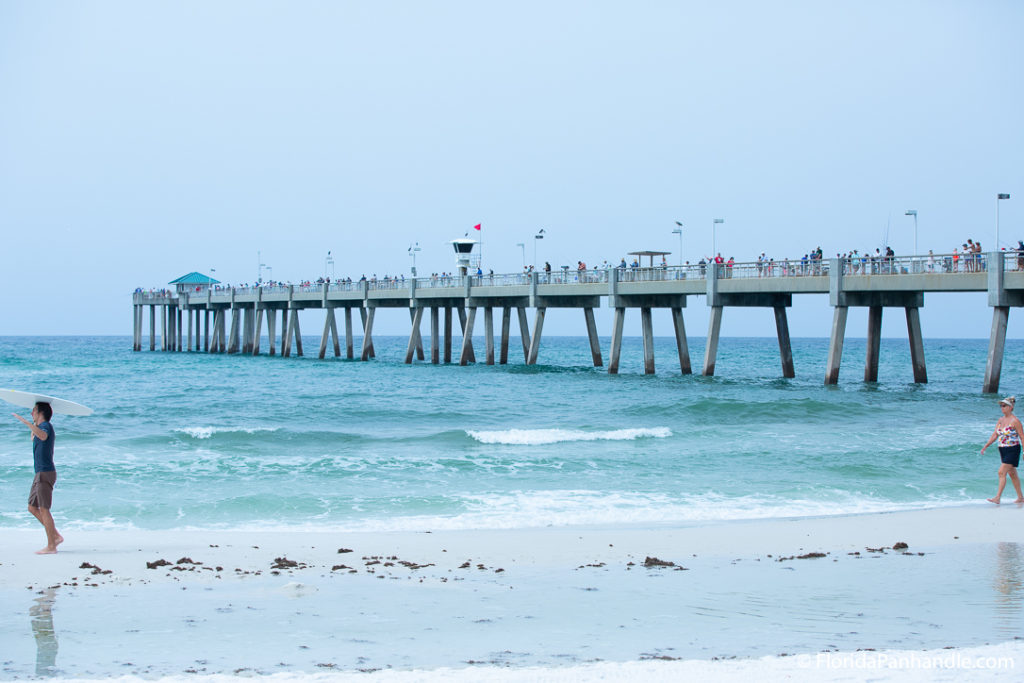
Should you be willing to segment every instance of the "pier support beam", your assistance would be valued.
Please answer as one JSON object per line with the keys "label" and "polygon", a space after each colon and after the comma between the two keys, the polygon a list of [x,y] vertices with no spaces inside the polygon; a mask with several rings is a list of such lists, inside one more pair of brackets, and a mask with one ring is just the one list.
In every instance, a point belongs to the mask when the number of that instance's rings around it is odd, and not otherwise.
{"label": "pier support beam", "polygon": [[641,307],[641,322],[644,356],[644,368],[645,374],[655,374],[655,358],[653,342],[653,332],[651,308],[647,307]]}
{"label": "pier support beam", "polygon": [[418,360],[423,361],[425,357],[424,350],[420,328],[420,321],[422,318],[422,312],[419,318],[417,318],[414,309],[409,309],[411,323],[413,323],[413,327],[416,337],[415,343],[416,343],[415,353]]}
{"label": "pier support beam", "polygon": [[230,355],[239,352],[240,310],[236,308],[231,310],[231,325],[227,351]]}
{"label": "pier support beam", "polygon": [[327,308],[326,312],[324,329],[322,335],[318,356],[321,360],[325,357],[327,345],[329,337],[333,340],[334,354],[336,358],[341,356],[335,312],[334,308]]}
{"label": "pier support beam", "polygon": [[864,382],[877,382],[880,352],[881,327],[884,310],[882,306],[869,306],[867,338],[867,345],[864,378]]}
{"label": "pier support beam", "polygon": [[133,352],[139,351],[140,341],[139,321],[140,309],[139,305],[133,305],[133,341],[132,348]]}
{"label": "pier support beam", "polygon": [[692,374],[691,360],[689,353],[684,321],[681,307],[672,307],[671,309],[681,373],[685,375]]}
{"label": "pier support beam", "polygon": [[203,310],[204,330],[203,334],[204,338],[204,352],[209,353],[211,341],[210,338],[210,309]]}
{"label": "pier support beam", "polygon": [[150,336],[149,334],[150,351],[155,351],[155,341],[156,337],[155,330],[156,310],[156,306],[152,305],[150,307]]}
{"label": "pier support beam", "polygon": [[472,336],[475,320],[477,307],[470,307],[467,317],[463,308],[459,307],[460,318],[464,318],[463,325],[463,332],[462,347],[460,353],[460,365],[465,366],[469,362],[475,362],[472,345]]}
{"label": "pier support beam", "polygon": [[507,364],[508,358],[508,351],[510,332],[511,310],[511,306],[504,306],[502,312],[502,318],[500,344],[499,361],[501,365]]}
{"label": "pier support beam", "polygon": [[452,354],[451,355],[452,341],[452,309],[449,305],[444,308],[444,363],[447,364],[451,362]]}
{"label": "pier support beam", "polygon": [[252,306],[246,305],[242,310],[242,339],[240,351],[244,354],[251,354],[252,344],[253,310]]}
{"label": "pier support beam", "polygon": [[354,359],[353,325],[352,316],[352,311],[351,307],[346,307],[344,315],[345,323],[346,351],[346,359]]}
{"label": "pier support beam", "polygon": [[405,360],[405,364],[411,364],[418,348],[421,353],[420,358],[422,361],[422,345],[420,339],[420,326],[423,310],[422,306],[410,310],[412,316],[410,337],[406,352]]}
{"label": "pier support beam", "polygon": [[527,365],[535,365],[538,357],[543,325],[546,312],[546,308],[539,306],[536,310],[534,328],[532,335],[530,337],[530,343],[527,361]]}
{"label": "pier support beam", "polygon": [[[463,348],[466,348],[466,340],[468,337],[468,360],[475,363],[476,360],[472,342],[472,336],[465,333],[467,320],[465,307],[459,306],[457,310],[460,322],[460,328],[463,334]],[[460,351],[460,362],[461,360],[461,353]]]}
{"label": "pier support beam", "polygon": [[[364,350],[362,360],[367,360],[367,358],[375,358],[375,351],[372,339],[371,328],[373,323],[368,323],[369,315],[368,310],[364,307],[359,309],[363,327]],[[367,350],[367,339],[368,341],[368,356],[366,356]]]}
{"label": "pier support beam", "polygon": [[440,311],[436,305],[430,308],[431,316],[431,363],[437,365],[440,361],[440,336],[439,331],[440,325],[439,321]]}
{"label": "pier support beam", "polygon": [[276,354],[276,312],[273,308],[266,311],[266,316],[268,332],[268,340],[269,346],[268,351],[268,355],[273,356]]}
{"label": "pier support beam", "polygon": [[780,353],[783,375],[786,378],[795,378],[795,371],[787,318],[786,308],[782,306],[776,306],[774,309]]}
{"label": "pier support beam", "polygon": [[180,310],[176,305],[170,307],[171,349],[173,351],[179,351],[181,339],[182,336],[180,326]]}
{"label": "pier support beam", "polygon": [[366,361],[373,356],[372,328],[374,320],[376,308],[372,308],[366,309],[360,309],[365,317],[364,324],[363,344],[361,354],[361,360]]}
{"label": "pier support beam", "polygon": [[608,369],[609,374],[617,374],[619,367],[624,321],[625,307],[616,307],[614,312],[609,364]]}
{"label": "pier support beam", "polygon": [[493,308],[487,305],[484,310],[485,344],[485,365],[494,365],[495,360],[494,347],[493,312]]}
{"label": "pier support beam", "polygon": [[294,339],[296,350],[296,355],[301,358],[303,355],[302,339],[299,321],[299,309],[292,309],[291,312],[289,327],[289,337]]}
{"label": "pier support beam", "polygon": [[599,367],[603,366],[603,362],[593,309],[589,307],[584,307],[584,314],[592,356],[594,366]]}
{"label": "pier support beam", "polygon": [[217,352],[219,322],[220,316],[220,309],[215,309],[212,314],[212,318],[211,332],[207,336],[206,342],[208,346],[208,352],[213,353]]}
{"label": "pier support beam", "polygon": [[227,319],[227,309],[221,311],[221,317],[218,331],[219,341],[219,353],[226,353],[227,343],[226,339]]}
{"label": "pier support beam", "polygon": [[831,332],[825,379],[825,385],[836,385],[838,381],[841,359],[845,336],[845,331],[848,313],[848,306],[835,306]]}
{"label": "pier support beam", "polygon": [[724,306],[711,306],[711,313],[709,323],[709,329],[706,342],[706,347],[702,375],[707,376],[713,376],[715,371],[717,351],[718,350],[720,330]]}
{"label": "pier support beam", "polygon": [[251,352],[253,356],[258,356],[260,351],[260,345],[262,330],[262,326],[264,315],[264,310],[257,308],[255,315],[253,338],[252,350]]}
{"label": "pier support beam", "polygon": [[524,361],[529,362],[529,351],[531,340],[531,335],[529,329],[525,307],[517,307],[520,332],[524,354]]}
{"label": "pier support beam", "polygon": [[186,350],[190,353],[193,349],[193,313],[190,309],[186,309],[187,321],[187,346]]}
{"label": "pier support beam", "polygon": [[915,383],[927,383],[927,376],[923,343],[923,338],[918,307],[905,307],[914,379]]}
{"label": "pier support beam", "polygon": [[291,353],[291,338],[289,328],[288,309],[282,309],[281,324],[281,357],[290,357]]}
{"label": "pier support beam", "polygon": [[1004,351],[1009,311],[1009,306],[993,306],[993,319],[983,386],[983,393],[993,393],[998,392]]}

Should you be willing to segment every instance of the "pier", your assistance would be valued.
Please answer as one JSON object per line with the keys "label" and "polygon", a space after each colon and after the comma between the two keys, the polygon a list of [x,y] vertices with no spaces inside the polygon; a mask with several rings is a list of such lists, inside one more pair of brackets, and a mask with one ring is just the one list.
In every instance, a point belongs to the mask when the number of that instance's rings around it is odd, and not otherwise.
{"label": "pier", "polygon": [[[160,326],[160,350],[259,355],[264,323],[269,341],[266,354],[303,355],[298,312],[306,308],[326,311],[318,356],[324,358],[330,344],[336,357],[342,356],[337,314],[344,315],[345,358],[374,359],[372,331],[378,309],[405,309],[411,324],[404,362],[424,361],[423,317],[429,309],[430,363],[452,363],[454,314],[458,316],[461,335],[458,364],[478,363],[473,343],[479,309],[483,308],[484,364],[508,363],[512,312],[517,316],[525,364],[536,364],[540,355],[544,319],[548,308],[581,309],[595,368],[604,366],[593,310],[603,305],[614,308],[607,372],[617,373],[627,310],[639,311],[645,374],[655,373],[652,309],[667,309],[671,312],[681,374],[692,372],[683,313],[689,297],[703,296],[710,311],[702,375],[714,376],[721,323],[727,309],[757,307],[774,309],[782,377],[795,377],[787,314],[794,295],[828,295],[833,314],[824,384],[837,384],[849,307],[868,307],[867,350],[863,380],[877,382],[882,315],[886,308],[902,308],[906,317],[914,382],[928,382],[919,312],[926,293],[987,292],[993,319],[982,392],[998,392],[1009,310],[1024,305],[1024,273],[1014,252],[995,252],[955,259],[950,255],[879,258],[839,258],[807,262],[748,263],[577,270],[491,275],[467,275],[375,281],[337,282],[307,286],[285,285],[223,288],[177,283],[178,292],[136,292],[133,296],[133,350],[142,351],[145,313],[149,316],[149,350],[156,350],[157,320]],[[353,344],[353,313],[358,312],[363,334],[359,350]],[[495,345],[494,312],[501,312],[500,334]],[[533,310],[532,333],[527,311]]]}

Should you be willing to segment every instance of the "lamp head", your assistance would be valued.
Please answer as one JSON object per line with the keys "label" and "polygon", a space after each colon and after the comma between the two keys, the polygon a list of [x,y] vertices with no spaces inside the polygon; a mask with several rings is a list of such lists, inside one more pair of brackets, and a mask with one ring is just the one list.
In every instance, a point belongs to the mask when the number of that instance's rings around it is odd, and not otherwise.
{"label": "lamp head", "polygon": [[917,216],[917,210],[907,210],[904,215],[911,216]]}

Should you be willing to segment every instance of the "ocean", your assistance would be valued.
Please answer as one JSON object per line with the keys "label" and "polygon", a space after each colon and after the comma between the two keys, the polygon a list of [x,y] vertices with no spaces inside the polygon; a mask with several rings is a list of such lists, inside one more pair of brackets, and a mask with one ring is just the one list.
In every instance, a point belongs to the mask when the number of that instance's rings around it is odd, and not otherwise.
{"label": "ocean", "polygon": [[[671,338],[656,339],[657,374],[643,375],[641,339],[625,339],[619,376],[592,366],[586,338],[546,337],[537,366],[527,366],[513,353],[509,366],[403,364],[406,338],[377,338],[375,361],[132,351],[130,337],[0,337],[0,385],[70,398],[96,409],[90,418],[56,417],[58,477],[55,511],[63,529],[415,530],[514,528],[621,523],[652,524],[857,513],[967,504],[992,496],[997,455],[977,456],[999,415],[996,400],[980,392],[986,352],[985,340],[926,340],[929,383],[913,384],[907,340],[883,339],[878,383],[863,383],[864,340],[847,339],[839,386],[823,386],[827,339],[793,339],[796,379],[782,379],[775,339],[722,339],[716,376],[680,375]],[[31,477],[31,450],[25,428],[11,417],[0,426],[0,528],[35,526],[23,505]],[[1004,393],[1014,393],[1024,355],[1024,343],[1008,340],[1002,380]],[[690,340],[694,368],[699,368],[703,339]],[[306,338],[305,349],[316,349],[318,339]]]}

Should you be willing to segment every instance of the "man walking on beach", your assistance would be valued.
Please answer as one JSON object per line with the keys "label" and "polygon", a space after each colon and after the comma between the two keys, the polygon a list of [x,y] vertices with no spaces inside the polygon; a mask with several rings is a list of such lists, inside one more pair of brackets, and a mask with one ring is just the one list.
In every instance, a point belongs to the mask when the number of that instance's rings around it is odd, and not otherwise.
{"label": "man walking on beach", "polygon": [[49,403],[37,402],[33,408],[31,422],[14,412],[14,416],[28,427],[32,434],[33,454],[35,475],[32,485],[28,502],[28,509],[44,527],[47,537],[47,546],[35,554],[56,554],[58,545],[64,540],[57,530],[50,511],[53,491],[56,480],[56,471],[53,458],[55,437],[54,429],[49,421],[52,416],[52,409]]}

